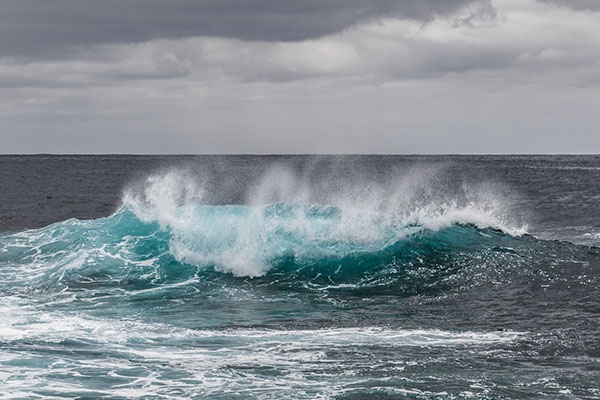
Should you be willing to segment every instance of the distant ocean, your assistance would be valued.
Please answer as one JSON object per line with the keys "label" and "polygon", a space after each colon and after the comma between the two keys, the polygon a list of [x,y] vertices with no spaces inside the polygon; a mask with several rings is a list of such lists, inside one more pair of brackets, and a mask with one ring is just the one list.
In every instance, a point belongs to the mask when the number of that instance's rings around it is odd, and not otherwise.
{"label": "distant ocean", "polygon": [[0,156],[0,399],[108,398],[197,399],[599,399],[600,391],[600,156],[36,156]]}

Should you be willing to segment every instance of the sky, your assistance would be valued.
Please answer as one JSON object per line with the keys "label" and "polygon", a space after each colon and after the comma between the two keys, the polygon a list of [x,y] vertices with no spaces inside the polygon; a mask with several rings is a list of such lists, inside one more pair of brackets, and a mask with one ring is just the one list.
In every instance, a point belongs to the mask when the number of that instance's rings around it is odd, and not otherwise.
{"label": "sky", "polygon": [[426,153],[600,153],[600,0],[193,0],[3,0],[0,9],[0,153],[370,153],[403,154]]}

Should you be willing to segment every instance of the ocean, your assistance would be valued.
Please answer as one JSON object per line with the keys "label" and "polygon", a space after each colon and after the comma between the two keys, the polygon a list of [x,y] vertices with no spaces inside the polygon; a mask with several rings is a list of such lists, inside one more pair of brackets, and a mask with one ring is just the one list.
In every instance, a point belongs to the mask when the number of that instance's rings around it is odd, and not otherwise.
{"label": "ocean", "polygon": [[600,399],[600,156],[100,156],[0,155],[0,395],[1,399],[189,399]]}

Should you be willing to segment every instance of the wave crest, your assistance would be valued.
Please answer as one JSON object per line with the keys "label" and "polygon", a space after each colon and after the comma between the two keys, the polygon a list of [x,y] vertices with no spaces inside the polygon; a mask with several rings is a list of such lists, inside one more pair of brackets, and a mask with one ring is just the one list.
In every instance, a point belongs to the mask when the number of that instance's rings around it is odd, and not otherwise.
{"label": "wave crest", "polygon": [[291,260],[297,264],[311,264],[323,259],[334,260],[381,251],[420,231],[437,231],[458,224],[471,224],[481,229],[490,228],[499,229],[515,236],[526,233],[526,228],[508,223],[510,213],[493,190],[482,185],[472,188],[464,185],[457,191],[455,187],[445,192],[435,185],[441,182],[438,176],[430,171],[409,174],[383,186],[356,183],[341,185],[325,190],[327,180],[315,183],[315,189],[311,190],[308,183],[283,165],[268,171],[248,192],[245,204],[233,205],[206,205],[206,191],[195,177],[188,173],[177,170],[149,176],[142,184],[125,191],[123,209],[130,210],[142,221],[149,223],[155,222],[170,235],[169,245],[172,253],[179,261],[201,266],[212,266],[218,270],[240,276],[256,277],[263,275],[281,259]]}

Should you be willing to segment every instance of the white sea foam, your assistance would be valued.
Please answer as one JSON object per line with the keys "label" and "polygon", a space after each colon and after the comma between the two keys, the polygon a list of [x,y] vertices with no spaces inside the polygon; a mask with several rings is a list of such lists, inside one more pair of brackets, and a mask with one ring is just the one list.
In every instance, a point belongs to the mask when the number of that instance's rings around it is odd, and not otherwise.
{"label": "white sea foam", "polygon": [[435,167],[421,167],[402,172],[393,170],[385,182],[370,182],[368,177],[347,178],[336,180],[336,175],[322,177],[316,181],[311,181],[306,174],[298,174],[284,164],[271,167],[257,182],[249,185],[244,206],[223,206],[210,208],[206,206],[206,191],[202,185],[205,180],[186,171],[172,170],[151,175],[142,184],[131,187],[124,193],[124,206],[132,210],[144,222],[157,222],[162,228],[171,232],[171,252],[178,260],[197,265],[211,265],[218,269],[239,276],[261,276],[271,268],[271,260],[281,256],[297,258],[340,257],[355,252],[380,250],[419,230],[425,229],[435,231],[457,224],[473,224],[480,228],[496,228],[512,235],[526,234],[526,227],[514,221],[510,207],[503,202],[501,190],[489,183],[475,183],[450,186],[445,180],[443,169]]}
{"label": "white sea foam", "polygon": [[[75,312],[43,311],[29,307],[19,298],[10,298],[0,309],[0,317],[9,324],[0,329],[0,377],[12,377],[3,386],[3,397],[18,398],[34,388],[40,393],[60,393],[64,396],[116,396],[130,398],[159,395],[166,398],[203,396],[208,398],[238,393],[261,397],[261,393],[280,398],[332,398],[361,384],[360,371],[377,369],[396,376],[406,368],[433,362],[412,357],[385,357],[386,353],[400,355],[413,351],[419,352],[469,346],[492,347],[521,338],[524,332],[457,332],[434,329],[395,329],[378,327],[306,329],[188,329],[171,325],[128,319],[103,318]],[[52,350],[39,364],[26,349],[33,346],[38,351],[46,347]],[[101,378],[103,385],[96,390],[84,386],[88,378]],[[361,359],[361,351],[378,353],[383,359]],[[105,357],[86,357],[88,349],[92,354],[100,348]],[[16,363],[21,366],[17,369],[12,366]],[[72,347],[67,343],[80,343]]]}
{"label": "white sea foam", "polygon": [[283,351],[314,347],[369,345],[406,346],[454,346],[458,345],[499,343],[516,339],[524,333],[514,332],[457,332],[438,330],[408,329],[394,329],[375,327],[277,330],[273,329],[205,329],[199,330],[177,327],[159,323],[145,323],[137,320],[105,318],[92,316],[78,312],[42,311],[29,305],[22,298],[6,296],[0,310],[0,317],[5,323],[0,330],[0,342],[6,342],[25,339],[52,342],[59,342],[66,339],[90,341],[110,345],[128,344],[132,341],[151,343],[152,342],[187,340],[194,338],[198,340],[206,339],[230,341],[233,347],[262,346],[266,343]]}

